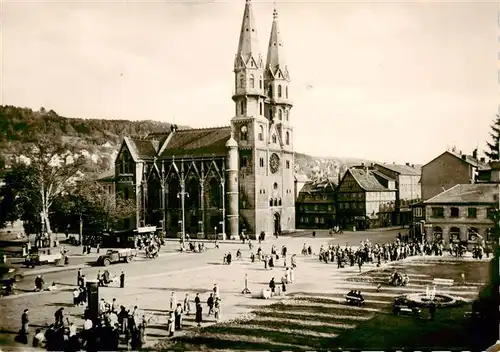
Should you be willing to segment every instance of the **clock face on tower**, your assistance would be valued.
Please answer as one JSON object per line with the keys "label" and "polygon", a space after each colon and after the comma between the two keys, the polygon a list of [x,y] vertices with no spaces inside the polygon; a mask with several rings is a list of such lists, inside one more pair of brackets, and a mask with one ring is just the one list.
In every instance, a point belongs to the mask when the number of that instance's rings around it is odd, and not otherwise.
{"label": "clock face on tower", "polygon": [[270,160],[269,164],[270,166],[270,170],[273,174],[275,173],[279,170],[280,164],[280,160],[279,156],[275,153],[274,153],[270,156]]}

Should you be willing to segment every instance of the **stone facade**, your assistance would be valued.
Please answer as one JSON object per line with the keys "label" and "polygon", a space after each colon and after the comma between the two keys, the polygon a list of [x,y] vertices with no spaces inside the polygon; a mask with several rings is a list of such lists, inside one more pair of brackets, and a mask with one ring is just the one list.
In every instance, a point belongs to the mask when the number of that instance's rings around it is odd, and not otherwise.
{"label": "stone facade", "polygon": [[494,226],[493,217],[493,211],[498,205],[499,190],[498,185],[490,184],[459,184],[440,194],[424,202],[425,210],[425,227],[428,241],[439,240],[443,240],[446,247],[451,242],[456,243],[461,242],[470,245],[478,244],[482,241],[490,241],[490,231]]}
{"label": "stone facade", "polygon": [[217,128],[195,129],[179,129],[174,125],[170,132],[152,134],[144,138],[125,138],[115,164],[116,190],[126,198],[134,197],[137,203],[137,211],[134,217],[124,220],[123,228],[135,228],[148,225],[163,227],[168,236],[178,236],[183,229],[192,236],[203,238],[216,233],[224,233],[231,237],[235,237],[244,232],[254,238],[262,231],[269,235],[293,230],[295,226],[295,190],[293,136],[290,112],[292,104],[289,98],[290,75],[281,55],[282,45],[278,25],[278,12],[274,10],[266,65],[258,49],[257,32],[253,18],[251,0],[246,0],[238,47],[234,62],[235,86],[232,98],[235,104],[235,113],[230,126]]}

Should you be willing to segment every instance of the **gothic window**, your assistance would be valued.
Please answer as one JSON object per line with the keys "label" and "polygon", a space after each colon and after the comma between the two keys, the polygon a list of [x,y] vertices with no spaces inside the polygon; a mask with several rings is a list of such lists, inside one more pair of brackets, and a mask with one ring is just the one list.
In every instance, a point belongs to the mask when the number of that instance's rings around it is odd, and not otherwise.
{"label": "gothic window", "polygon": [[254,88],[255,82],[254,84],[255,79],[254,81],[254,77],[255,76],[251,75],[249,80],[250,88]]}
{"label": "gothic window", "polygon": [[289,145],[290,143],[290,135],[288,131],[287,131],[285,135],[286,145]]}
{"label": "gothic window", "polygon": [[240,86],[241,88],[245,88],[245,80],[243,75],[241,75],[240,78]]}
{"label": "gothic window", "polygon": [[271,98],[273,98],[273,93],[272,84],[270,84],[268,90],[270,99]]}
{"label": "gothic window", "polygon": [[269,119],[272,120],[273,118],[273,112],[272,108],[269,108]]}
{"label": "gothic window", "polygon": [[245,101],[241,101],[240,104],[240,113],[241,115],[245,115],[246,106],[246,102]]}
{"label": "gothic window", "polygon": [[281,122],[282,119],[282,115],[283,113],[281,109],[278,109],[278,117]]}
{"label": "gothic window", "polygon": [[272,142],[275,143],[277,142],[277,138],[275,134],[273,134],[272,137]]}
{"label": "gothic window", "polygon": [[127,200],[129,199],[129,190],[130,189],[126,188],[124,190],[124,199]]}
{"label": "gothic window", "polygon": [[259,104],[259,110],[261,116],[263,113],[263,105],[261,101]]}
{"label": "gothic window", "polygon": [[240,140],[245,141],[248,139],[248,131],[246,126],[244,125],[243,125],[240,130]]}
{"label": "gothic window", "polygon": [[200,195],[199,192],[199,181],[194,178],[193,178],[187,182],[186,186],[186,190],[187,194],[185,196],[185,204],[186,208],[197,209],[199,208]]}
{"label": "gothic window", "polygon": [[290,169],[290,162],[288,159],[286,162],[286,169]]}
{"label": "gothic window", "polygon": [[276,197],[273,202],[274,206],[278,206],[278,201]]}
{"label": "gothic window", "polygon": [[273,205],[273,200],[271,197],[269,200],[269,206],[272,207]]}
{"label": "gothic window", "polygon": [[264,129],[262,125],[259,125],[259,130],[258,139],[261,141],[265,140],[264,139]]}
{"label": "gothic window", "polygon": [[282,201],[281,198],[278,198],[278,206],[281,206],[282,205]]}
{"label": "gothic window", "polygon": [[264,158],[261,157],[259,160],[259,163],[260,167],[264,167]]}
{"label": "gothic window", "polygon": [[263,82],[262,77],[261,75],[259,82],[259,88],[262,89],[263,87]]}
{"label": "gothic window", "polygon": [[280,85],[278,85],[278,98],[281,98],[282,96],[282,86]]}
{"label": "gothic window", "polygon": [[289,118],[289,114],[287,110],[285,110],[285,119],[287,122]]}
{"label": "gothic window", "polygon": [[220,208],[221,206],[221,189],[220,184],[217,179],[213,178],[212,178],[209,183],[210,189],[210,195],[209,199],[211,207],[215,207]]}
{"label": "gothic window", "polygon": [[288,99],[288,86],[285,87],[286,98]]}

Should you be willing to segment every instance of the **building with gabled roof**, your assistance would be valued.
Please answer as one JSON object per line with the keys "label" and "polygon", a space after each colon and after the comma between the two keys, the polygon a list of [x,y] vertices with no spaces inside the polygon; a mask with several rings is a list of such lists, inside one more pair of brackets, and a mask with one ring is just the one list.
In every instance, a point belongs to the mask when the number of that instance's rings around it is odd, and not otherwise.
{"label": "building with gabled roof", "polygon": [[326,179],[314,181],[308,181],[299,193],[296,202],[296,210],[297,228],[320,228],[329,229],[333,228],[336,223],[336,188],[337,186],[333,180],[326,178]]}
{"label": "building with gabled roof", "polygon": [[475,183],[477,178],[478,172],[490,169],[489,165],[482,160],[466,154],[459,154],[453,151],[446,151],[441,154],[424,165],[422,167],[420,183],[421,185],[422,199],[425,201],[458,184],[468,184]]}
{"label": "building with gabled roof", "polygon": [[377,177],[377,172],[364,167],[362,168],[349,168],[344,175],[337,188],[337,222],[344,228],[353,226],[357,229],[364,229],[370,226],[385,225],[389,224],[380,224],[379,219],[380,208],[385,204],[394,203],[396,199],[396,190],[393,179],[386,177],[387,181],[386,187]]}
{"label": "building with gabled roof", "polygon": [[494,222],[492,216],[494,209],[498,207],[498,202],[500,190],[500,185],[496,184],[487,184],[477,183],[475,184],[458,184],[446,190],[423,202],[425,209],[425,222],[427,230],[427,239],[430,241],[443,241],[447,247],[451,243],[456,243],[461,242],[470,246],[478,244],[484,241],[491,241],[491,230],[494,226]]}
{"label": "building with gabled roof", "polygon": [[235,105],[235,114],[229,126],[191,129],[180,129],[174,125],[169,132],[151,134],[143,138],[125,137],[115,162],[116,190],[126,198],[134,198],[137,204],[137,211],[134,217],[123,222],[124,228],[136,228],[149,225],[161,227],[170,237],[184,232],[203,238],[211,235],[224,233],[232,237],[244,232],[253,238],[262,231],[268,234],[290,231],[295,228],[295,189],[293,139],[293,131],[290,113],[292,105],[289,95],[290,75],[283,56],[283,45],[278,24],[278,11],[274,9],[266,63],[259,49],[257,32],[250,0],[246,0],[237,51],[234,61],[235,86],[232,98]]}

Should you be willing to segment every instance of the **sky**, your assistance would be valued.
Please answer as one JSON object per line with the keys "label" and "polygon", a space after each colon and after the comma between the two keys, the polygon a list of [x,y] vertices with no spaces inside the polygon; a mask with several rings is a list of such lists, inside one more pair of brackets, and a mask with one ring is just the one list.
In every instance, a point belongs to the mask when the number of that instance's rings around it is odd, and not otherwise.
{"label": "sky", "polygon": [[[355,157],[387,162],[426,163],[451,146],[469,154],[477,147],[484,150],[490,125],[498,112],[498,67],[500,34],[495,3],[378,2],[292,1],[254,1],[252,3],[262,54],[265,59],[272,21],[272,7],[277,6],[287,65],[291,76],[290,96],[294,104],[290,117],[294,130],[294,147],[296,151],[319,156]],[[0,78],[0,104],[51,109],[64,116],[90,118],[151,119],[194,127],[225,126],[235,114],[231,98],[234,83],[233,62],[237,47],[245,0],[141,1],[44,1],[0,0],[1,45]]]}

